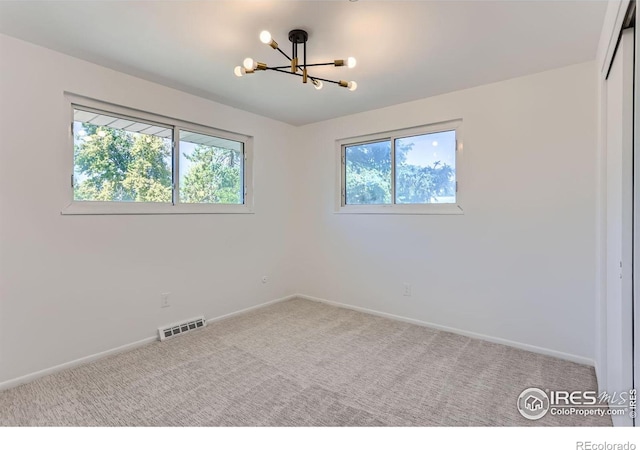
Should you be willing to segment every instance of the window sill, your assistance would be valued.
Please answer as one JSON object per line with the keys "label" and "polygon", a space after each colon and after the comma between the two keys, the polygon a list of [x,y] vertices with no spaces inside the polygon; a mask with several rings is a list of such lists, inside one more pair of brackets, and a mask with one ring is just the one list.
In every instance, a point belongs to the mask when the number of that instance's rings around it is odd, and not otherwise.
{"label": "window sill", "polygon": [[168,204],[140,203],[116,203],[118,204],[103,202],[73,202],[61,211],[61,215],[137,215],[192,214],[253,214],[252,208],[247,205],[221,204],[182,204],[176,205]]}
{"label": "window sill", "polygon": [[334,213],[339,214],[371,214],[402,215],[462,215],[465,213],[459,204],[448,204],[444,205],[432,204],[426,205],[352,205],[342,206]]}

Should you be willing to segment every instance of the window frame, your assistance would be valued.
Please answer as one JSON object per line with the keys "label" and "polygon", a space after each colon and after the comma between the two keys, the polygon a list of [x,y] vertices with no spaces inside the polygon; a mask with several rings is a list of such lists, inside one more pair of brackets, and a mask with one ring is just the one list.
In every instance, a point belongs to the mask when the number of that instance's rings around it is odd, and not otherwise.
{"label": "window frame", "polygon": [[[61,211],[61,215],[132,215],[157,214],[253,214],[253,173],[252,169],[253,155],[253,137],[246,135],[227,131],[174,118],[109,103],[65,92],[69,114],[70,129],[67,135],[67,165],[70,169],[71,182],[67,177],[66,191],[69,202]],[[110,115],[120,118],[139,121],[172,129],[172,202],[129,202],[79,201],[74,199],[74,133],[73,129],[74,117],[74,109]],[[244,193],[243,204],[202,203],[182,203],[179,198],[180,158],[180,130],[203,134],[243,143],[243,160],[242,177]]]}
{"label": "window frame", "polygon": [[[462,119],[455,119],[431,124],[336,140],[337,164],[337,184],[335,204],[335,213],[358,214],[425,214],[457,215],[465,213],[462,207],[462,193],[460,179],[463,172],[463,146]],[[456,202],[443,204],[432,203],[414,204],[405,204],[395,203],[396,184],[395,149],[395,140],[405,138],[435,133],[454,130],[456,142],[455,146]],[[390,140],[391,150],[391,195],[392,203],[386,204],[346,204],[346,147],[361,144],[376,143]]]}

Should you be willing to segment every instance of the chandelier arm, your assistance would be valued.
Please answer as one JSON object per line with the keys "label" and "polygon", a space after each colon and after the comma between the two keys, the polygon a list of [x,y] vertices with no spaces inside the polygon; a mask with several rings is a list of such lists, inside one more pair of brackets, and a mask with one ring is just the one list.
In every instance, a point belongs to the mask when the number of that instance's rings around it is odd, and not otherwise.
{"label": "chandelier arm", "polygon": [[[286,74],[299,76],[302,77],[302,74],[297,73],[293,73],[288,70],[286,70],[279,68],[267,67],[266,71],[267,70],[271,70],[282,73]],[[291,66],[287,66],[288,68]]]}
{"label": "chandelier arm", "polygon": [[290,69],[291,66],[289,65],[285,65],[287,66],[279,66],[269,67],[267,68],[273,70],[286,69]]}
{"label": "chandelier arm", "polygon": [[325,63],[320,63],[306,64],[306,67],[319,66],[335,66],[335,63],[333,62],[329,62]]}
{"label": "chandelier arm", "polygon": [[331,83],[336,84],[340,84],[340,82],[339,81],[335,81],[328,79],[316,77],[308,76],[313,80],[317,80]]}
{"label": "chandelier arm", "polygon": [[[334,63],[332,62],[328,63],[323,63],[307,64],[306,67],[319,66],[334,66]],[[283,69],[290,68],[290,65],[285,65],[287,66],[277,66],[271,67],[274,69]],[[303,67],[299,66],[297,67],[301,68]]]}
{"label": "chandelier arm", "polygon": [[[268,66],[266,70],[271,70],[282,73],[302,77],[303,75],[299,73],[292,73],[289,71],[277,68],[269,67]],[[340,84],[339,81],[335,81],[323,78],[316,77],[312,76],[308,77],[313,80],[317,80],[331,83],[336,84]]]}
{"label": "chandelier arm", "polygon": [[278,48],[275,49],[277,50],[290,61],[291,61],[292,58],[287,55],[283,50],[278,47]]}

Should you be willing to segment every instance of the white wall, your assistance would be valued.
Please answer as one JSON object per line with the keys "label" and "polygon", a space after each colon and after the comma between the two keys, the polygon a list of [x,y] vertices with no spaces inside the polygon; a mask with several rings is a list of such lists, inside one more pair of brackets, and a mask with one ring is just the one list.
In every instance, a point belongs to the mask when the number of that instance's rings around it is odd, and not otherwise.
{"label": "white wall", "polygon": [[[587,63],[310,125],[297,129],[301,185],[298,191],[296,223],[299,230],[298,273],[300,291],[308,295],[541,348],[578,361],[589,362],[594,358],[596,158],[596,64]],[[432,123],[458,118],[464,119],[464,174],[459,181],[465,215],[445,216],[413,215],[351,215],[334,213],[336,161],[335,139]],[[413,297],[402,297],[403,282],[413,284]]]}
{"label": "white wall", "polygon": [[[289,275],[293,267],[290,212],[294,185],[287,174],[296,173],[290,165],[292,126],[208,101],[4,36],[0,35],[0,268],[0,382],[153,336],[159,325],[202,314],[215,317],[293,293],[295,280]],[[79,216],[60,216],[60,212],[68,202],[65,191],[72,169],[65,164],[68,159],[67,139],[69,110],[62,93],[68,91],[125,106],[254,136],[255,215]],[[172,307],[161,309],[159,293],[171,292]],[[269,283],[261,284],[261,275],[270,275]]]}

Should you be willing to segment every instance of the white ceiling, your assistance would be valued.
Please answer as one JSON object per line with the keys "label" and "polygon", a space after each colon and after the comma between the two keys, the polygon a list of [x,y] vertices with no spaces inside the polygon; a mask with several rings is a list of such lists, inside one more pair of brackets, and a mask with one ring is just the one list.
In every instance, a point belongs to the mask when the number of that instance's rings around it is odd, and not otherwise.
{"label": "white ceiling", "polygon": [[[111,68],[226,104],[296,125],[309,123],[431,96],[594,59],[606,8],[606,1],[367,1],[234,1],[45,1],[0,1],[0,32]],[[267,28],[287,54],[291,52],[287,31],[301,27],[309,32],[308,63],[323,62],[354,56],[359,61],[355,69],[328,67],[310,73],[333,79],[357,80],[359,89],[354,92],[327,83],[321,92],[301,83],[301,78],[272,72],[261,72],[240,78],[234,77],[233,70],[247,55],[271,65],[286,65],[284,57],[258,40],[260,31]]]}

